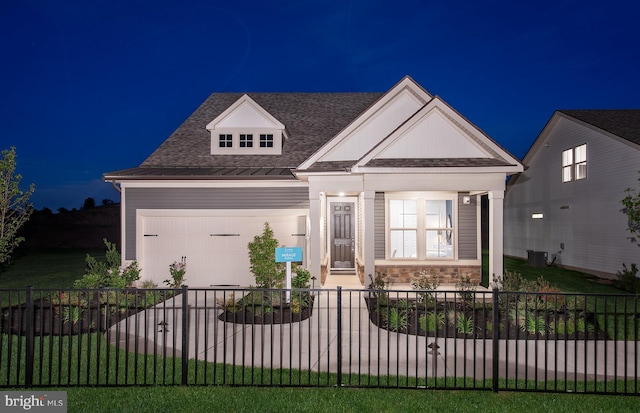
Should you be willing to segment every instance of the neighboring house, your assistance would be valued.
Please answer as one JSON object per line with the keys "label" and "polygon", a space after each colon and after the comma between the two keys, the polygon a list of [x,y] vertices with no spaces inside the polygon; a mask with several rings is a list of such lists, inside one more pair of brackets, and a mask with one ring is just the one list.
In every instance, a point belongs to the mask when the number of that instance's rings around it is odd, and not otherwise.
{"label": "neighboring house", "polygon": [[627,219],[621,210],[620,200],[626,196],[625,189],[638,187],[640,163],[640,110],[564,110],[555,112],[524,158],[526,170],[508,181],[505,202],[505,254],[525,258],[528,250],[548,252],[548,260],[562,265],[598,275],[610,277],[622,269],[622,263],[640,262],[640,249],[628,240]]}
{"label": "neighboring house", "polygon": [[407,282],[422,270],[442,275],[444,281],[454,282],[463,274],[479,281],[481,274],[480,196],[488,194],[490,221],[490,271],[501,274],[503,253],[502,212],[506,177],[523,170],[521,163],[438,97],[432,96],[407,76],[386,93],[213,93],[187,120],[138,167],[105,174],[104,179],[118,185],[121,191],[123,260],[138,260],[144,278],[160,283],[168,277],[168,265],[186,255],[188,286],[234,285],[248,286],[255,282],[249,268],[247,243],[269,222],[282,246],[302,246],[304,264],[318,280],[333,272],[357,274],[362,281],[380,271],[396,282]]}

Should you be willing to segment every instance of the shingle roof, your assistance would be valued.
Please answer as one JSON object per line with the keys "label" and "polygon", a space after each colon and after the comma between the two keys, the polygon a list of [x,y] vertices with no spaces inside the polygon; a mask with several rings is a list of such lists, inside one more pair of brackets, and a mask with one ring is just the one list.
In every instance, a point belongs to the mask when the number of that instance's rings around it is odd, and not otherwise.
{"label": "shingle roof", "polygon": [[210,155],[211,135],[205,126],[241,97],[243,93],[214,93],[163,143],[142,163],[139,167],[225,167],[229,168],[252,167],[295,168],[314,153],[381,97],[383,93],[246,93],[258,104],[286,126],[289,137],[284,144],[282,155]]}
{"label": "shingle roof", "polygon": [[196,179],[257,179],[261,178],[276,179],[296,179],[292,173],[290,168],[271,168],[249,167],[137,167],[111,172],[105,175],[106,179],[118,178],[123,179],[129,178],[130,179],[141,178],[148,179],[165,179],[169,178],[178,180],[185,179],[193,180]]}
{"label": "shingle roof", "polygon": [[628,109],[624,110],[561,110],[557,111],[582,121],[627,140],[636,144],[640,144],[640,109]]}

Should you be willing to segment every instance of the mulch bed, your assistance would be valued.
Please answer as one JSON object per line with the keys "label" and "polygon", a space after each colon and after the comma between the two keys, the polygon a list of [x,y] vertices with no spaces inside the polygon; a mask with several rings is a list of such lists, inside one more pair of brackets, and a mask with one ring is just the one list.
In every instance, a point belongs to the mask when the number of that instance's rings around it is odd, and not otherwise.
{"label": "mulch bed", "polygon": [[[493,338],[493,310],[489,307],[471,308],[460,302],[439,302],[429,305],[416,305],[411,300],[403,302],[396,300],[389,300],[382,304],[377,298],[365,298],[371,322],[380,328],[399,333],[422,336],[450,338],[489,339]],[[531,313],[544,320],[544,327],[532,333],[519,325],[505,314],[499,314],[499,339],[553,339],[597,340],[606,338],[606,333],[597,329],[594,313],[574,312],[573,317],[584,321],[586,325],[593,326],[591,331],[576,331],[562,334],[550,331],[546,326],[555,326],[559,323],[573,323],[570,312],[552,311],[535,311]],[[420,319],[426,317],[427,313],[439,315],[442,321],[433,322],[430,328],[424,318],[421,326]],[[471,327],[466,331],[460,329],[458,325],[459,316],[471,321]],[[399,313],[404,314],[403,321],[397,322],[398,318],[393,316]]]}
{"label": "mulch bed", "polygon": [[303,321],[312,316],[314,298],[312,295],[308,300],[308,304],[300,308],[296,311],[293,311],[290,305],[284,305],[274,306],[267,311],[264,311],[264,307],[247,305],[240,308],[236,311],[232,311],[226,310],[221,313],[218,318],[219,320],[232,323],[265,325],[276,324],[286,324]]}
{"label": "mulch bed", "polygon": [[[101,303],[96,292],[93,296],[80,306],[74,305],[54,303],[47,299],[35,300],[33,308],[33,330],[35,335],[75,335],[94,332],[105,332],[112,326],[128,317],[146,309],[149,306],[141,306],[129,305],[125,307],[117,306],[110,302],[109,304]],[[27,307],[25,303],[1,309],[0,324],[0,331],[6,334],[27,335]],[[132,302],[143,302],[143,297],[148,293],[145,289],[136,293],[140,299],[132,298],[133,292],[128,291],[127,296],[131,298]]]}

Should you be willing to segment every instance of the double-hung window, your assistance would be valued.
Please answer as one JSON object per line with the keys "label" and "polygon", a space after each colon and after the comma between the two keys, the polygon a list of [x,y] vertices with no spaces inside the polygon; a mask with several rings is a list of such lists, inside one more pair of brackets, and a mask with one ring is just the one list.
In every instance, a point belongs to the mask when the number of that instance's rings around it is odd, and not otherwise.
{"label": "double-hung window", "polygon": [[442,199],[434,199],[426,197],[407,199],[389,199],[388,207],[389,255],[390,259],[399,258],[428,259],[454,259],[455,214],[454,207],[454,194]]}
{"label": "double-hung window", "polygon": [[587,176],[587,149],[585,144],[563,151],[562,156],[562,178],[563,182],[568,182],[576,180],[585,179]]}

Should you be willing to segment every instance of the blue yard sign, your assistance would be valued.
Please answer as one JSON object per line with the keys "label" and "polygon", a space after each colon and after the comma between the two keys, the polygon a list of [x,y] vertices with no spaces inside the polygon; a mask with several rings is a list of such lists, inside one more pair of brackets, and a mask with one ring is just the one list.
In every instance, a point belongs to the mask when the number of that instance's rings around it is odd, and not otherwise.
{"label": "blue yard sign", "polygon": [[285,286],[287,290],[286,295],[286,302],[290,302],[290,294],[292,275],[292,269],[291,262],[302,262],[302,247],[278,247],[275,251],[275,256],[276,262],[286,262],[286,282]]}
{"label": "blue yard sign", "polygon": [[276,249],[275,257],[277,262],[302,262],[302,247],[280,247]]}

